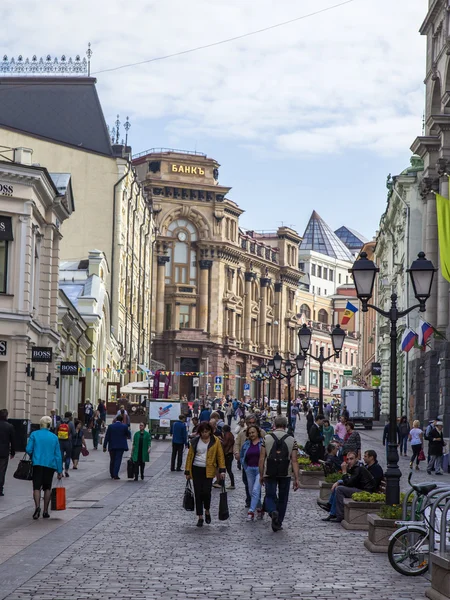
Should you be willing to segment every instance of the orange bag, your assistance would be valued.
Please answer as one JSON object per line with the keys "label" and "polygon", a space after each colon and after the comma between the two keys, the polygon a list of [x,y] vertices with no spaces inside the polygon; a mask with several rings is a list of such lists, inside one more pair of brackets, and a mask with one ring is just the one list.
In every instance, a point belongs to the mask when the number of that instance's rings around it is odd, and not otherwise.
{"label": "orange bag", "polygon": [[58,485],[58,486],[52,489],[51,502],[51,509],[57,511],[62,510],[66,510],[66,489],[62,485]]}

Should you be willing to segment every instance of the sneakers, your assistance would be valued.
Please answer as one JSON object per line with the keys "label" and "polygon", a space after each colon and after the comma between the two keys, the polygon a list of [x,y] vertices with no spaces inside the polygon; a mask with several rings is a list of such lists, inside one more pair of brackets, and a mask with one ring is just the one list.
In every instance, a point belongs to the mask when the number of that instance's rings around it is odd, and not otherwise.
{"label": "sneakers", "polygon": [[330,521],[334,521],[336,520],[336,516],[331,514],[329,515],[327,516],[329,517],[323,518],[322,517],[322,521],[326,521],[326,522]]}
{"label": "sneakers", "polygon": [[234,490],[236,489],[234,485],[231,485],[226,488],[229,490]]}
{"label": "sneakers", "polygon": [[212,484],[212,487],[216,488],[220,488],[223,486],[220,483],[216,482]]}
{"label": "sneakers", "polygon": [[254,519],[254,513],[251,511],[249,511],[247,515],[247,521],[253,521]]}
{"label": "sneakers", "polygon": [[69,477],[69,473],[66,469],[65,473],[65,477]]}
{"label": "sneakers", "polygon": [[271,514],[272,525],[272,529],[275,533],[276,532],[283,528],[279,522],[279,515],[277,511],[273,511]]}

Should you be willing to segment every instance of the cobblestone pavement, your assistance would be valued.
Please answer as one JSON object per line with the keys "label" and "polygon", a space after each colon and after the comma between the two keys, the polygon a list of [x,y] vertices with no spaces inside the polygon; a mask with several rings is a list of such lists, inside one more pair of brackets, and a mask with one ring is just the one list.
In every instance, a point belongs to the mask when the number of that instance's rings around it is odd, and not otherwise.
{"label": "cobblestone pavement", "polygon": [[[284,531],[274,534],[267,521],[251,523],[245,522],[244,494],[238,471],[237,490],[228,492],[231,520],[222,524],[217,519],[219,489],[213,492],[212,525],[197,529],[195,514],[183,512],[181,505],[185,481],[183,474],[168,471],[169,443],[166,451],[156,460],[148,482],[127,482],[104,500],[105,514],[72,543],[54,555],[47,565],[12,591],[10,579],[7,600],[106,600],[114,598],[140,600],[226,599],[231,600],[270,599],[335,600],[416,600],[425,598],[424,591],[429,585],[426,578],[404,578],[391,568],[385,555],[371,554],[362,546],[367,533],[344,530],[341,526],[322,522],[323,512],[316,507],[317,491],[301,490],[291,494]],[[0,599],[3,580],[17,569],[31,569],[33,555],[49,553],[63,541],[66,534],[64,525],[39,540],[0,565]],[[363,448],[376,447],[381,437],[381,430],[362,433]],[[82,524],[96,511],[86,511],[71,521],[71,525]],[[299,440],[304,437],[302,421],[298,429]]]}

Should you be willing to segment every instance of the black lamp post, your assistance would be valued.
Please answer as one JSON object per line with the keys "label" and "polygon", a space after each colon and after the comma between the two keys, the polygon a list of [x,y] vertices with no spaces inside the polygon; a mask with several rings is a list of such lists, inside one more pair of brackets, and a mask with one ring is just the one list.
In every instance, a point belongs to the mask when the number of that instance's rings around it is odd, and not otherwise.
{"label": "black lamp post", "polygon": [[304,324],[300,329],[298,333],[300,348],[305,357],[309,356],[314,360],[319,361],[319,413],[323,415],[323,364],[333,358],[334,356],[339,357],[341,351],[343,346],[346,335],[345,331],[338,325],[332,331],[331,336],[334,353],[327,357],[324,356],[324,348],[320,347],[319,355],[316,356],[309,352],[312,334],[311,330]]}
{"label": "black lamp post", "polygon": [[292,434],[291,413],[291,405],[292,401],[291,396],[291,379],[298,374],[300,375],[304,367],[305,361],[305,356],[299,354],[295,359],[295,364],[288,360],[284,361],[284,369],[285,373],[282,374],[283,360],[278,351],[271,362],[270,360],[268,366],[270,372],[274,378],[278,379],[279,383],[278,415],[281,415],[281,379],[287,379],[288,385],[288,403],[287,408],[288,432]]}
{"label": "black lamp post", "polygon": [[426,300],[430,297],[435,270],[433,263],[426,259],[424,253],[420,252],[417,258],[406,272],[409,272],[415,296],[419,303],[402,311],[397,309],[397,295],[392,292],[390,309],[386,311],[368,303],[373,293],[375,278],[379,270],[373,262],[367,258],[367,254],[363,252],[350,270],[352,274],[358,298],[361,302],[363,312],[367,312],[371,308],[389,320],[391,325],[390,336],[391,340],[389,414],[388,465],[385,475],[386,479],[386,503],[389,505],[400,504],[400,481],[401,473],[398,465],[397,432],[397,348],[398,344],[397,321],[418,307],[421,312],[425,311]]}
{"label": "black lamp post", "polygon": [[[271,376],[264,362],[258,366],[251,370],[250,376],[251,374],[252,379],[256,381],[256,388],[258,407],[260,407],[261,387],[267,379],[269,381]],[[269,391],[270,389],[270,381],[269,383]],[[269,395],[270,397],[270,390]]]}

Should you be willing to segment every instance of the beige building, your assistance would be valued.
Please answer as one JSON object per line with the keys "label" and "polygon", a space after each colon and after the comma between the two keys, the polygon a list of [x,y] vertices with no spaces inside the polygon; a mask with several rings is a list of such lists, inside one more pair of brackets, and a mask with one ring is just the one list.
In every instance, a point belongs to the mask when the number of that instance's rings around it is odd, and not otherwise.
{"label": "beige building", "polygon": [[[286,226],[272,233],[262,234],[241,229],[238,222],[243,210],[227,196],[231,188],[219,184],[219,163],[199,153],[168,151],[149,151],[133,160],[139,179],[152,202],[158,232],[154,262],[153,286],[155,299],[153,306],[153,324],[155,333],[153,355],[175,373],[170,383],[173,396],[195,394],[196,373],[201,373],[198,390],[200,394],[243,396],[243,383],[251,383],[250,370],[264,359],[271,358],[277,350],[285,358],[296,353],[298,321],[296,317],[295,297],[300,275],[298,267],[298,234]],[[224,376],[223,387],[214,388],[215,376]]]}
{"label": "beige building", "polygon": [[[0,113],[0,127],[2,143],[12,148],[25,146],[33,150],[32,162],[40,164],[55,172],[70,172],[77,205],[73,223],[64,223],[62,230],[61,258],[66,262],[88,261],[91,250],[98,249],[102,252],[107,265],[103,270],[106,295],[103,305],[109,304],[103,327],[105,339],[112,335],[119,348],[120,381],[124,383],[143,376],[138,364],[144,367],[150,362],[151,254],[153,235],[152,207],[143,194],[129,160],[130,147],[111,142],[95,86],[96,80],[82,75],[66,74],[62,76],[8,76],[0,78],[2,89],[2,109]],[[95,354],[87,353],[93,369],[104,368],[113,359],[105,354],[105,344],[92,342]],[[116,394],[119,384],[116,371],[111,370],[112,378],[102,382],[101,386],[92,385],[89,394]],[[80,400],[84,400],[83,391]]]}
{"label": "beige building", "polygon": [[9,159],[0,161],[0,406],[8,409],[11,418],[30,419],[35,423],[56,405],[56,381],[59,376],[55,360],[59,343],[58,322],[58,270],[60,254],[61,226],[73,212],[74,204],[70,174],[64,173],[50,174],[46,168],[32,165],[32,152],[29,148],[17,148],[13,149],[3,148],[3,156]]}

